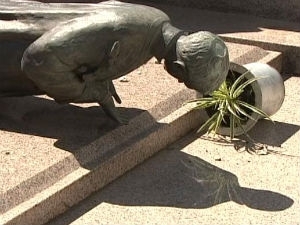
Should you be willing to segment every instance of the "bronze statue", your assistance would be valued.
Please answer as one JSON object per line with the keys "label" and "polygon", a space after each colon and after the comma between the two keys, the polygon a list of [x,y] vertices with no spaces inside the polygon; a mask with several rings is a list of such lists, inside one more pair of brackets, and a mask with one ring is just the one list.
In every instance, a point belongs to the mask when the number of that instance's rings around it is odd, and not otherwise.
{"label": "bronze statue", "polygon": [[[0,96],[10,96],[40,94],[44,93],[53,98],[60,103],[77,103],[98,102],[109,117],[121,123],[127,122],[118,112],[114,104],[113,97],[119,104],[121,101],[111,81],[132,71],[147,62],[150,58],[155,57],[159,61],[164,60],[164,65],[167,72],[190,88],[194,89],[202,93],[206,93],[216,89],[225,79],[229,66],[228,51],[223,41],[212,33],[204,31],[189,34],[171,25],[169,17],[160,10],[147,6],[114,1],[95,4],[101,7],[91,12],[78,15],[56,24],[44,32],[39,30],[37,39],[31,40],[22,45],[24,52],[18,66],[22,68],[16,75],[23,84],[14,85],[17,81],[7,74],[5,78],[5,85],[0,85]],[[0,48],[4,44],[0,28]],[[68,8],[68,3],[62,5]],[[15,51],[20,49],[14,46]]]}

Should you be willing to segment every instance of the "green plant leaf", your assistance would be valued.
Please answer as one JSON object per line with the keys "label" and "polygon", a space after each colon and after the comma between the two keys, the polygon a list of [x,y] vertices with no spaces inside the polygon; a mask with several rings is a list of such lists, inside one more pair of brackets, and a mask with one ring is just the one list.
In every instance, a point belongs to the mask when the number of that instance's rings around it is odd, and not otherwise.
{"label": "green plant leaf", "polygon": [[185,104],[193,103],[198,102],[208,101],[215,100],[211,97],[203,97],[205,98],[201,98],[190,100],[184,103]]}
{"label": "green plant leaf", "polygon": [[228,111],[240,120],[243,120],[238,114],[235,109],[235,108],[230,105],[233,105],[235,103],[233,102],[230,103],[229,102],[227,107]]}
{"label": "green plant leaf", "polygon": [[232,140],[233,139],[235,134],[234,135],[235,125],[235,116],[232,114],[230,114],[230,139]]}
{"label": "green plant leaf", "polygon": [[226,83],[226,82],[227,81],[223,82],[219,89],[216,91],[218,91],[226,95],[227,97],[229,94],[229,92],[230,90]]}
{"label": "green plant leaf", "polygon": [[221,110],[219,114],[218,114],[214,128],[214,132],[217,133],[218,129],[219,130],[221,123],[223,120],[224,116],[224,112],[222,111]]}
{"label": "green plant leaf", "polygon": [[264,78],[262,77],[257,77],[249,79],[237,87],[236,90],[233,90],[232,97],[235,98],[239,97],[242,92],[244,91],[245,87],[258,80]]}
{"label": "green plant leaf", "polygon": [[233,103],[233,106],[236,110],[237,111],[241,114],[245,116],[250,119],[255,120],[252,116],[242,109],[237,103]]}
{"label": "green plant leaf", "polygon": [[236,90],[239,84],[245,77],[248,72],[249,74],[249,71],[248,71],[244,73],[237,78],[231,86],[230,89],[230,94],[228,95],[233,96],[234,91]]}
{"label": "green plant leaf", "polygon": [[232,96],[233,98],[237,98],[243,93],[246,86],[247,86],[256,80],[255,78],[247,80],[239,86],[234,90],[233,91]]}
{"label": "green plant leaf", "polygon": [[214,94],[212,95],[214,99],[226,99],[227,97],[227,95],[221,92],[214,92],[216,93],[212,93]]}
{"label": "green plant leaf", "polygon": [[214,105],[218,104],[218,101],[213,101],[211,102],[204,102],[200,104],[198,104],[193,108],[196,109],[203,109],[214,106]]}
{"label": "green plant leaf", "polygon": [[208,98],[195,99],[187,102],[183,105],[191,104],[189,105],[195,104],[195,106],[193,108],[194,110],[199,109],[204,109],[212,106],[216,104],[218,104],[218,99],[215,99],[211,97],[206,97]]}
{"label": "green plant leaf", "polygon": [[[217,111],[214,115],[209,118],[197,131],[198,132],[204,131],[205,130],[211,126],[211,125],[215,123],[215,120],[218,116],[219,112]],[[207,131],[208,133],[210,132],[208,131]]]}
{"label": "green plant leaf", "polygon": [[238,104],[239,104],[247,108],[261,116],[270,120],[271,121],[273,121],[265,112],[258,108],[243,101],[238,100],[237,103]]}

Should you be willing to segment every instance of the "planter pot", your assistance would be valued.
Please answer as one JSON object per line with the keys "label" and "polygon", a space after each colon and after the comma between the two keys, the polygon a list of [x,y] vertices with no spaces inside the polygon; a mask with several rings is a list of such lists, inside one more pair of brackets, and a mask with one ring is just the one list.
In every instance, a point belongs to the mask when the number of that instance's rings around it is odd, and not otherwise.
{"label": "planter pot", "polygon": [[[262,110],[270,116],[276,113],[280,108],[284,100],[285,94],[285,89],[283,80],[279,72],[270,66],[266,64],[260,63],[252,63],[244,65],[239,65],[231,62],[230,67],[230,73],[234,72],[234,74],[240,75],[248,71],[251,72],[244,76],[248,79],[254,78],[261,78],[249,85],[253,91],[253,93],[251,96],[250,102],[246,101],[250,104]],[[261,116],[257,114],[252,112],[251,115],[255,120],[248,119],[247,121],[243,123],[243,129],[239,127],[235,127],[235,136],[238,136],[244,133],[244,129],[247,133],[257,122],[257,120],[261,118]],[[218,134],[225,135],[230,135],[230,128],[222,125],[218,131]]]}

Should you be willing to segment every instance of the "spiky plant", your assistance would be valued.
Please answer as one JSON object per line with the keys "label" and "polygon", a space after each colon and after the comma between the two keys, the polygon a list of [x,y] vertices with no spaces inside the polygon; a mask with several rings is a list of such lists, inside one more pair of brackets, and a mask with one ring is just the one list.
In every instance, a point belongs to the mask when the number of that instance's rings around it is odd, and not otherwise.
{"label": "spiky plant", "polygon": [[242,124],[248,120],[248,119],[255,120],[251,114],[256,113],[260,115],[261,117],[271,119],[266,113],[245,100],[251,98],[249,97],[251,88],[250,84],[261,78],[254,78],[248,79],[244,77],[249,73],[249,70],[236,79],[228,79],[220,86],[218,90],[213,91],[209,96],[189,101],[188,104],[193,104],[193,109],[206,109],[211,112],[212,112],[210,118],[199,128],[198,132],[202,131],[207,130],[208,133],[217,133],[221,125],[230,127],[230,139],[233,139],[235,135],[235,128],[240,127],[243,131],[245,135],[246,133],[242,125]]}

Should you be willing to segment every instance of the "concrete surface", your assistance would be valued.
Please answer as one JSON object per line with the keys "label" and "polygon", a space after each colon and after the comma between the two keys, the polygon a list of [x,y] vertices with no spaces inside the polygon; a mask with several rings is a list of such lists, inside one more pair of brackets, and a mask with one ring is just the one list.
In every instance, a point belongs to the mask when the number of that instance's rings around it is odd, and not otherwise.
{"label": "concrete surface", "polygon": [[183,1],[177,0],[140,0],[137,2],[146,3],[150,2],[159,3],[164,3],[170,5],[174,5],[182,7],[189,7],[214,11],[228,12],[237,13],[249,14],[254,15],[261,17],[298,22],[300,22],[300,17],[299,13],[300,9],[300,2],[297,0],[265,0],[261,1],[255,0],[246,0],[242,1],[238,0],[232,0],[228,1],[224,0],[203,0],[199,1],[195,0],[187,0]]}
{"label": "concrete surface", "polygon": [[254,155],[246,152],[238,153],[233,146],[240,146],[240,150],[245,150],[245,146],[238,138],[234,144],[227,143],[221,139],[198,135],[194,131],[168,147],[141,165],[137,167],[109,185],[102,190],[97,192],[64,214],[52,221],[47,225],[80,225],[87,224],[91,225],[110,224],[226,224],[258,224],[262,225],[279,224],[291,225],[300,224],[300,192],[299,188],[300,180],[300,113],[299,109],[300,99],[300,92],[298,88],[300,84],[300,77],[294,76],[285,77],[286,98],[280,111],[271,118],[276,121],[275,125],[262,119],[249,134],[260,143],[265,144],[269,150],[269,155]]}
{"label": "concrete surface", "polygon": [[[180,109],[183,103],[189,99],[194,98],[194,92],[188,90],[165,72],[162,67],[152,60],[138,70],[127,76],[128,82],[124,83],[116,80],[116,87],[128,110],[124,110],[132,120],[130,125],[117,128],[108,121],[99,108],[87,104],[85,109],[75,105],[58,105],[46,98],[26,97],[27,98],[0,99],[5,107],[1,114],[2,118],[1,141],[1,177],[3,185],[1,191],[1,206],[4,224],[38,224],[59,214],[141,162],[162,148],[176,140],[202,122],[203,116],[188,113],[184,108]],[[243,64],[254,61],[276,62],[276,67],[280,69],[281,55],[275,52],[266,51],[256,47],[227,43],[232,60]]]}
{"label": "concrete surface", "polygon": [[[47,98],[41,97],[25,97],[23,98],[4,98],[0,99],[2,107],[1,114],[1,133],[0,137],[1,149],[1,204],[1,212],[4,212],[52,184],[79,167],[84,165],[89,157],[96,157],[95,150],[89,150],[90,156],[87,150],[80,150],[85,146],[89,145],[99,139],[105,139],[109,131],[116,129],[116,125],[105,116],[100,107],[95,104],[67,105],[59,105]],[[153,124],[155,120],[149,112],[144,110],[149,110],[159,103],[165,101],[177,93],[181,93],[182,96],[177,96],[176,101],[164,104],[165,107],[158,108],[154,114],[159,119],[181,106],[184,101],[191,97],[190,92],[169,75],[162,71],[161,65],[156,65],[153,60],[139,70],[144,74],[137,72],[127,76],[129,83],[123,83],[116,81],[116,87],[123,101],[121,109],[131,120],[141,114],[142,120],[146,118],[145,123]],[[109,140],[106,147],[110,147],[115,144],[120,144],[121,138],[117,140]],[[168,89],[161,88],[168,84]],[[150,67],[152,72],[147,73]],[[155,68],[161,71],[158,74]],[[152,83],[151,88],[147,83]]]}
{"label": "concrete surface", "polygon": [[[187,0],[183,1],[177,0],[138,0],[137,2],[142,4],[146,4],[150,2],[157,3],[162,3],[170,5],[174,5],[178,7],[189,7],[214,11],[241,13],[249,14],[267,18],[271,18],[281,20],[299,22],[300,20],[299,9],[300,11],[300,2],[297,0],[266,0],[262,1],[252,0],[243,0],[245,1],[235,0],[228,1],[222,0],[203,0],[199,1],[195,0]],[[88,2],[93,3],[97,3],[103,0],[38,0],[41,2],[50,2],[54,3],[69,2],[86,3]],[[124,1],[128,2],[131,0],[126,0]]]}
{"label": "concrete surface", "polygon": [[[174,79],[165,73],[164,69],[153,60],[126,77],[130,81],[126,83],[116,81],[116,88],[123,101],[121,108],[131,120],[131,126],[118,128],[102,114],[101,109],[92,104],[80,105],[59,105],[44,97],[33,97],[6,99],[0,99],[1,108],[0,117],[0,169],[0,181],[1,185],[0,200],[0,207],[1,211],[0,224],[40,224],[45,222],[68,209],[75,204],[155,153],[201,123],[202,116],[191,113],[185,108],[180,108],[183,102],[193,97],[194,93],[188,91]],[[265,51],[258,47],[233,43],[228,43],[231,60],[242,64],[255,61],[268,62],[279,70],[283,67],[285,71],[288,67],[295,72],[300,63],[296,60],[299,54],[299,25],[295,24],[271,20],[255,19],[244,16],[187,9],[183,10],[175,7],[168,7],[168,13],[177,25],[185,29],[191,30],[195,29],[208,30],[218,33],[225,38],[229,35],[231,41],[253,44],[267,49]],[[280,122],[281,127],[274,131],[269,139],[279,131],[282,137],[275,136],[284,144],[286,138],[292,136],[289,132],[297,132],[299,120],[293,119],[290,126],[284,126],[284,122]],[[124,211],[130,211],[127,207],[123,207]],[[109,221],[108,214],[105,214],[106,220]],[[282,53],[270,50],[278,49]],[[147,217],[154,222],[152,216]],[[290,54],[293,50],[297,54]],[[281,132],[287,130],[287,134]],[[295,79],[290,78],[286,81]]]}

